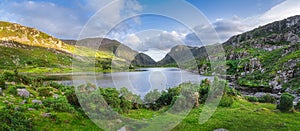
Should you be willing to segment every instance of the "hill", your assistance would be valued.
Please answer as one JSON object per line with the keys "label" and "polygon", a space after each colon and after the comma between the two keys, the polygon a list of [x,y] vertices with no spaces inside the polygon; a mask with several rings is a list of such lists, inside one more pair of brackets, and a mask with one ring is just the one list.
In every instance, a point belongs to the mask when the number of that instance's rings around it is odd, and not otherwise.
{"label": "hill", "polygon": [[[299,83],[300,75],[300,38],[299,40],[300,32],[300,16],[294,16],[289,18],[271,23],[264,26],[261,26],[255,29],[232,37],[227,41],[222,44],[225,50],[227,67],[227,74],[231,76],[229,79],[235,83],[235,87],[242,90],[246,90],[254,93],[261,91],[275,93],[288,91],[294,93],[300,89],[300,81]],[[214,72],[210,72],[210,64],[205,51],[205,47],[200,47],[176,46],[158,63],[161,65],[181,65],[180,67],[191,70],[196,70],[201,74],[211,74]],[[194,58],[196,60],[198,65],[192,65],[191,62]]]}
{"label": "hill", "polygon": [[[18,24],[6,22],[0,22],[0,43],[1,57],[0,64],[1,62],[0,70],[5,70],[18,69],[19,71],[33,73],[70,72],[72,67],[72,62],[80,63],[79,67],[80,66],[85,67],[90,67],[95,64],[95,62],[90,60],[96,56],[96,69],[98,71],[111,70],[108,68],[104,69],[103,67],[110,67],[110,61],[114,58],[119,61],[126,61],[124,60],[104,51],[100,51],[82,46],[78,46],[67,44],[60,40],[47,34],[37,30],[33,28],[23,26]],[[75,69],[74,71],[80,71]]]}
{"label": "hill", "polygon": [[137,66],[152,66],[156,65],[156,63],[151,57],[147,55],[134,50],[118,41],[105,38],[86,38],[88,39],[77,40],[79,41],[73,40],[61,40],[71,45],[75,45],[76,44],[84,46],[90,48],[98,48],[99,51],[101,51],[115,55],[115,56],[126,60],[127,62]]}

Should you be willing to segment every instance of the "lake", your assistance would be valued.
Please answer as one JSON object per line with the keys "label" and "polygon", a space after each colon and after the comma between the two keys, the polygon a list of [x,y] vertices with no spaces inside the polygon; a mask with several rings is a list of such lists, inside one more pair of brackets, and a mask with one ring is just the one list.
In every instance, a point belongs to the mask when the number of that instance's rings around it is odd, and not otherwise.
{"label": "lake", "polygon": [[140,68],[135,71],[131,72],[125,72],[103,73],[84,73],[72,75],[71,80],[62,80],[58,82],[67,85],[74,85],[76,86],[88,83],[92,83],[97,85],[97,87],[101,87],[105,88],[110,87],[120,88],[125,87],[134,93],[142,96],[142,97],[150,91],[155,89],[162,90],[173,87],[177,86],[182,83],[189,82],[196,83],[200,83],[204,79],[208,78],[209,79],[214,79],[211,77],[203,76],[183,70],[176,68]]}

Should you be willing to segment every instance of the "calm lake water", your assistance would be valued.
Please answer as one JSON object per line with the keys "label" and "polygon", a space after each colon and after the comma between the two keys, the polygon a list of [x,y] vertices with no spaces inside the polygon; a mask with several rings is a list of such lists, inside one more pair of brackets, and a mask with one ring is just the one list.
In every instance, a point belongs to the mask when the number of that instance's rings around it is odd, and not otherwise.
{"label": "calm lake water", "polygon": [[76,86],[88,83],[89,82],[97,85],[97,87],[101,87],[105,88],[110,87],[120,88],[125,87],[134,93],[142,96],[142,97],[150,91],[155,89],[162,90],[173,87],[177,86],[182,83],[186,82],[199,83],[204,79],[208,78],[209,79],[214,79],[211,77],[203,76],[189,72],[176,68],[141,68],[134,72],[125,72],[103,73],[85,73],[78,75],[74,75],[70,78],[73,80],[63,80],[58,82],[67,85],[74,85]]}

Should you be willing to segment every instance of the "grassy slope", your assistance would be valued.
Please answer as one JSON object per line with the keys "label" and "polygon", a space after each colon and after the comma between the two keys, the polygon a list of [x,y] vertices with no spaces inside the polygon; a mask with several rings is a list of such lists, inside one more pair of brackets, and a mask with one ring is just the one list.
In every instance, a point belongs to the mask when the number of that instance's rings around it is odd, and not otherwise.
{"label": "grassy slope", "polygon": [[[191,110],[189,114],[181,123],[176,126],[173,130],[184,130],[188,131],[197,130],[212,130],[220,128],[224,128],[230,130],[295,130],[299,129],[300,121],[300,112],[292,113],[282,113],[276,110],[275,104],[251,103],[241,99],[235,101],[234,106],[225,108],[223,107],[219,107],[212,117],[207,122],[202,125],[198,124],[199,115],[201,112],[202,107]],[[34,123],[35,129],[40,130],[100,130],[93,122],[86,118],[80,119],[73,113],[61,112],[50,112],[56,115],[60,122],[53,121],[52,119],[41,117],[39,116],[46,111],[42,110],[38,110],[36,111],[27,111],[27,113],[33,116]],[[151,121],[155,115],[160,116],[158,115],[164,111],[153,111],[142,109],[137,110],[131,110],[126,116],[136,119],[146,119],[146,121]],[[147,128],[146,130],[153,130],[155,127],[158,130],[165,128],[164,121],[159,120],[152,122],[151,129]],[[179,117],[175,116],[168,114],[170,115],[165,116],[164,119],[173,120]],[[0,105],[3,104],[0,100]]]}
{"label": "grassy slope", "polygon": [[[116,57],[111,53],[95,50],[85,47],[69,45],[64,43],[58,39],[37,30],[33,28],[26,27],[21,25],[7,22],[0,22],[0,41],[2,42],[9,41],[9,43],[15,43],[23,45],[22,47],[10,47],[0,46],[0,50],[1,54],[0,59],[0,70],[10,70],[18,68],[20,72],[35,73],[52,73],[71,72],[72,64],[74,61],[80,68],[73,70],[74,71],[83,71],[79,69],[82,67],[89,67],[89,69],[83,69],[93,71],[96,63],[92,59],[95,59],[100,61],[107,60],[101,63],[96,65],[96,71],[104,71],[110,69],[103,69],[104,64],[110,65],[110,60],[112,59],[120,61],[124,61],[121,59]],[[72,58],[72,55],[81,56],[83,59]],[[12,62],[16,60],[19,60],[19,62]],[[56,53],[59,51],[61,53]]]}
{"label": "grassy slope", "polygon": [[[202,125],[199,124],[199,114],[201,113],[202,107],[195,109],[191,110],[189,114],[181,123],[176,126],[173,130],[184,130],[188,131],[201,130],[212,130],[220,128],[224,128],[230,130],[298,130],[300,122],[300,113],[282,113],[276,110],[276,105],[272,104],[252,103],[246,101],[242,99],[237,99],[233,106],[228,108],[220,107],[217,110],[213,115],[207,122]],[[150,112],[147,110],[133,110],[126,115],[136,119],[140,119],[145,118],[150,121],[154,114],[159,114],[159,112]],[[164,129],[166,125],[161,125],[164,121],[155,121],[152,123],[156,123],[155,126],[160,127],[156,130]],[[172,120],[177,118],[177,116],[169,115],[164,119]]]}

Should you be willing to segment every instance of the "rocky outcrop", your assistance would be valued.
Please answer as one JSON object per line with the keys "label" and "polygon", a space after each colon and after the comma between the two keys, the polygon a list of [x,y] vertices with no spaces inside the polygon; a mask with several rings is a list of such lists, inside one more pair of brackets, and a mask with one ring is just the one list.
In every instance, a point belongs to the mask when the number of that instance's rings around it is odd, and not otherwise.
{"label": "rocky outcrop", "polygon": [[17,94],[18,96],[28,98],[30,95],[29,91],[28,91],[25,89],[17,89]]}
{"label": "rocky outcrop", "polygon": [[184,63],[189,61],[194,60],[206,59],[208,56],[206,52],[206,51],[205,47],[192,47],[183,45],[180,45],[173,47],[171,50],[162,60],[158,62],[158,65],[176,64],[179,64]]}
{"label": "rocky outcrop", "polygon": [[24,44],[32,46],[37,46],[46,48],[50,48],[58,50],[69,53],[72,53],[72,48],[68,45],[58,39],[44,33],[34,28],[26,27],[15,23],[3,22],[0,21],[0,40],[3,41],[13,41]]}
{"label": "rocky outcrop", "polygon": [[150,57],[147,55],[143,53],[140,53],[136,55],[134,60],[132,62],[133,65],[144,66],[155,66],[156,62]]}

